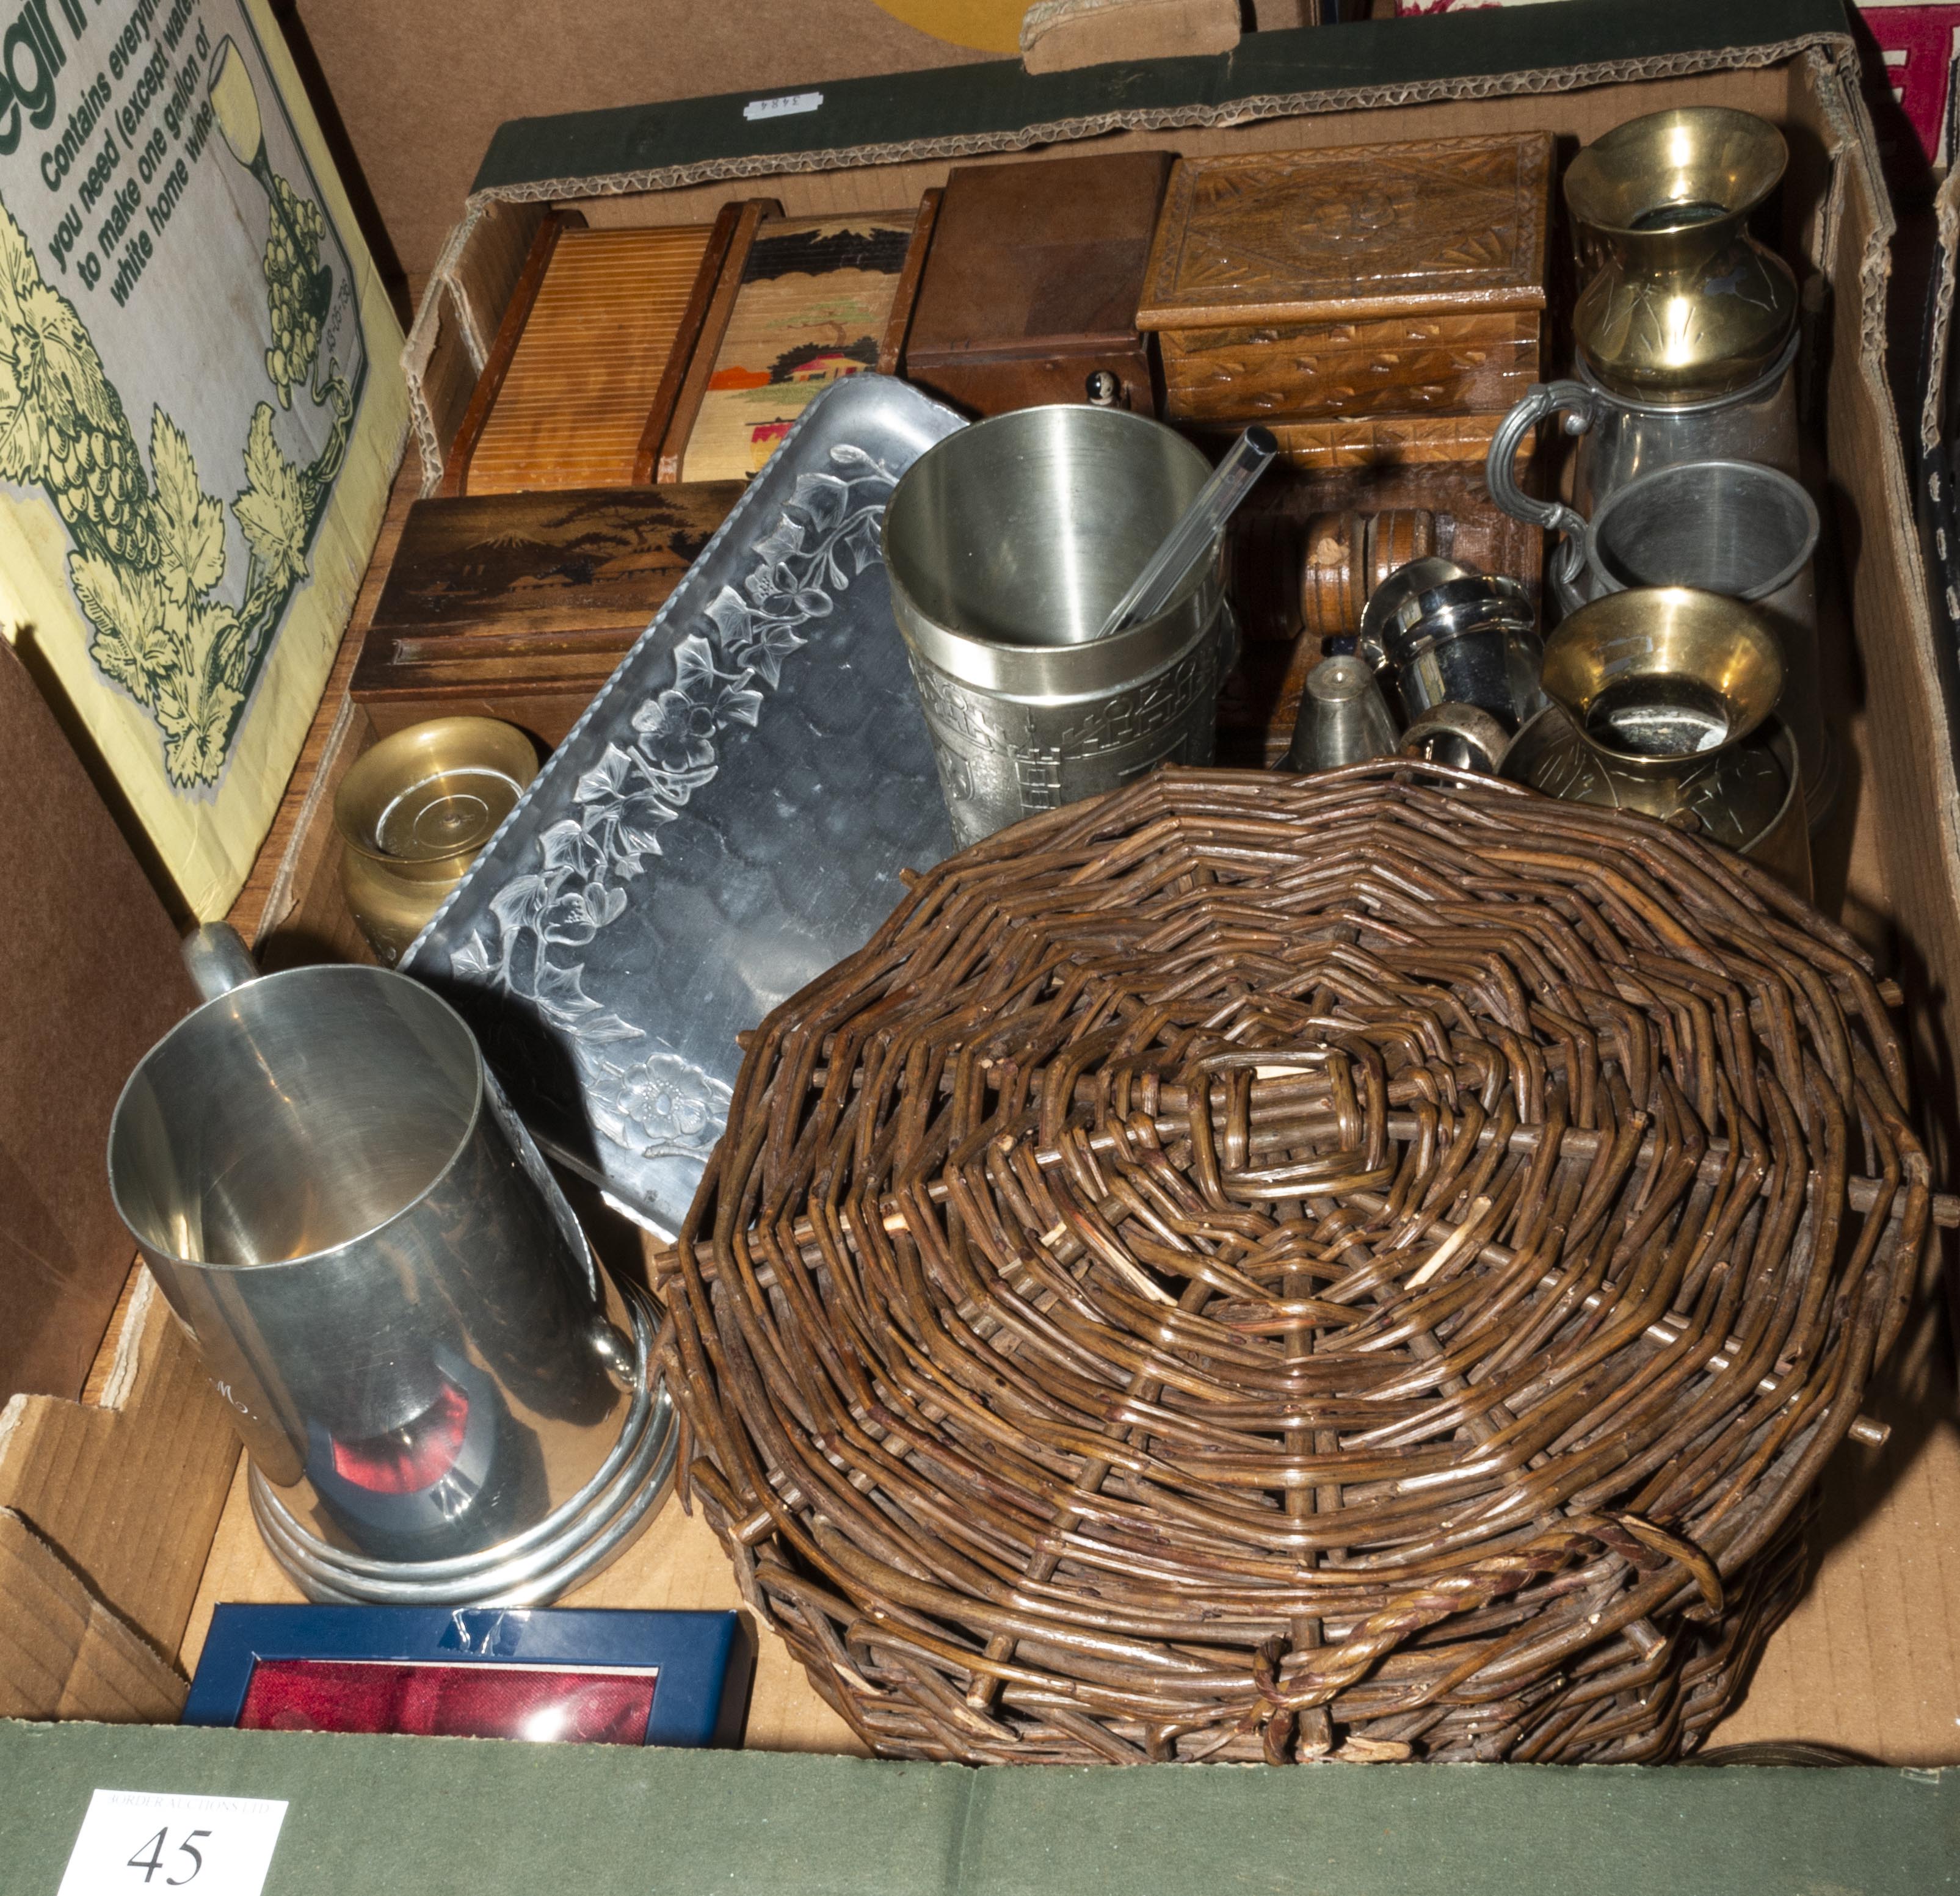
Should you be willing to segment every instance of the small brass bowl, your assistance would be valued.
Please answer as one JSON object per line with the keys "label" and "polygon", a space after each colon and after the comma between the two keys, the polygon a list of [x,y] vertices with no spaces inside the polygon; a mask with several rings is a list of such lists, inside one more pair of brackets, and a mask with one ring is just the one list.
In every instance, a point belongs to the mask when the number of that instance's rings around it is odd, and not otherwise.
{"label": "small brass bowl", "polygon": [[1604,595],[1568,617],[1545,642],[1541,683],[1593,747],[1628,770],[1662,774],[1748,737],[1774,710],[1783,687],[1783,666],[1774,634],[1759,613],[1743,602],[1685,588],[1636,588]]}
{"label": "small brass bowl", "polygon": [[530,739],[513,725],[482,717],[458,716],[426,721],[386,737],[363,754],[344,777],[336,796],[335,821],[344,843],[341,876],[350,912],[383,964],[392,966],[425,926],[538,774],[538,759]]}

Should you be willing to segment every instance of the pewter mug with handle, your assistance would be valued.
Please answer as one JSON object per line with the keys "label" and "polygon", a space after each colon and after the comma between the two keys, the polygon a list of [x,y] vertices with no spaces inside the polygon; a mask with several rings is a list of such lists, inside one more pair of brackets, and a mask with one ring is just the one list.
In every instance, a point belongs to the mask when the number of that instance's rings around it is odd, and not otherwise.
{"label": "pewter mug with handle", "polygon": [[409,977],[365,965],[311,965],[259,977],[235,935],[203,929],[186,951],[206,1001],[146,1054],[126,1085],[112,1119],[107,1160],[113,1196],[159,1286],[192,1338],[251,1458],[253,1508],[273,1553],[316,1599],[523,1604],[549,1598],[618,1551],[649,1516],[674,1450],[666,1394],[648,1360],[650,1321],[598,1265],[564,1196],[495,1088],[469,1031],[447,1003]]}
{"label": "pewter mug with handle", "polygon": [[[1714,459],[1752,461],[1793,476],[1798,471],[1799,449],[1792,372],[1799,338],[1793,333],[1771,369],[1747,386],[1711,398],[1678,404],[1641,400],[1608,389],[1580,362],[1576,377],[1532,386],[1501,421],[1486,457],[1487,485],[1493,499],[1504,512],[1549,532],[1570,534],[1615,490],[1658,468],[1688,461]],[[1576,438],[1570,506],[1526,494],[1516,478],[1516,456],[1526,440],[1543,423],[1558,418],[1565,434]]]}

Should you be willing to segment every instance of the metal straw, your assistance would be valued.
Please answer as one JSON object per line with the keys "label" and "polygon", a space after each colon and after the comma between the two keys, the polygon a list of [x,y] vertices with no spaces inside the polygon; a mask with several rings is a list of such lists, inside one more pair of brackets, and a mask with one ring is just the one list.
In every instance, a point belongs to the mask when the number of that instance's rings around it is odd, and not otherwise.
{"label": "metal straw", "polygon": [[1278,443],[1269,430],[1257,426],[1247,428],[1220,462],[1095,635],[1099,640],[1150,619],[1163,611],[1191,569],[1207,551],[1227,520],[1278,453]]}

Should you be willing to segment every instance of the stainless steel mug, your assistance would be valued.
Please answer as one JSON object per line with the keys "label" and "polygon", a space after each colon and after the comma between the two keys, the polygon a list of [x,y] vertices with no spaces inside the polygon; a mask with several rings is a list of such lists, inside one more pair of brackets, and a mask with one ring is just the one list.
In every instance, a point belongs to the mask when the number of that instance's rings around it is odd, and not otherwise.
{"label": "stainless steel mug", "polygon": [[653,1324],[643,1297],[625,1297],[595,1259],[562,1192],[497,1090],[469,1029],[445,1002],[409,977],[368,966],[310,965],[259,978],[230,930],[201,930],[188,955],[207,1000],[146,1054],[123,1091],[111,1125],[107,1159],[113,1200],[222,1397],[250,1457],[253,1509],[273,1553],[315,1599],[526,1604],[548,1599],[618,1552],[649,1516],[670,1474],[676,1438],[667,1396],[649,1359]]}
{"label": "stainless steel mug", "polygon": [[1213,757],[1217,694],[1233,645],[1217,557],[1201,561],[1162,613],[1125,631],[1099,640],[1099,627],[1210,475],[1203,454],[1169,427],[1133,413],[1073,405],[1020,410],[978,423],[935,444],[903,476],[886,511],[882,536],[893,604],[920,694],[956,837],[963,846],[1027,815],[1112,789],[1163,761],[1201,765]]}
{"label": "stainless steel mug", "polygon": [[1405,722],[1412,723],[1438,705],[1466,704],[1480,707],[1511,731],[1538,707],[1538,672],[1542,650],[1533,608],[1525,586],[1508,577],[1467,573],[1405,592],[1379,627],[1383,662],[1392,674]]}

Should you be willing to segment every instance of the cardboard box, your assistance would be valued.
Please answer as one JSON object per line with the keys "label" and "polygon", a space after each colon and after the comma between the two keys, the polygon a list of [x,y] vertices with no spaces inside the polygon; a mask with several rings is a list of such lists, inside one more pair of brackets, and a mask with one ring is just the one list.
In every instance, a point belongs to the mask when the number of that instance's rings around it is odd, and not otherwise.
{"label": "cardboard box", "polygon": [[[1947,1551],[1960,1504],[1960,1444],[1944,1340],[1933,1301],[1884,1377],[1882,1447],[1847,1447],[1828,1476],[1814,1583],[1717,1741],[1807,1737],[1919,1774],[1552,1772],[1499,1767],[1367,1772],[1010,1773],[803,1759],[608,1758],[418,1741],[0,1728],[0,1858],[51,1888],[92,1784],[291,1797],[292,1853],[276,1860],[272,1889],[530,1888],[584,1871],[594,1888],[695,1888],[708,1879],[800,1888],[1094,1889],[1296,1885],[1363,1893],[1561,1888],[1925,1891],[1952,1871],[1955,1783],[1923,1769],[1960,1761],[1960,1566]],[[1825,899],[1885,950],[1915,1010],[1915,1049],[1936,1158],[1953,1151],[1953,1048],[1960,1045],[1960,791],[1883,348],[1890,214],[1836,0],[1573,0],[1563,6],[1249,37],[1233,55],[1029,78],[1009,65],[822,87],[826,113],[745,120],[743,96],[506,129],[444,254],[409,345],[427,475],[440,461],[533,227],[552,204],[574,202],[597,222],[695,222],[764,178],[792,216],[905,202],[966,155],[1096,135],[1106,149],[1256,150],[1499,129],[1547,130],[1569,144],[1660,106],[1718,101],[1762,113],[1790,137],[1783,245],[1828,285],[1812,348],[1837,507],[1834,578],[1850,612],[1828,627],[1852,763],[1841,815],[1819,850]],[[138,1721],[167,1714],[218,1599],[289,1597],[250,1526],[231,1436],[161,1304],[140,1278],[106,1354],[100,1399],[18,1399],[0,1419],[0,1710],[37,1719]],[[236,913],[272,964],[361,952],[339,897],[329,815],[332,788],[371,733],[344,687],[415,472],[398,484],[363,600],[272,838]],[[701,1525],[671,1507],[638,1548],[576,1597],[594,1603],[733,1605],[733,1577]],[[842,1731],[765,1631],[751,1746],[841,1748]]]}

